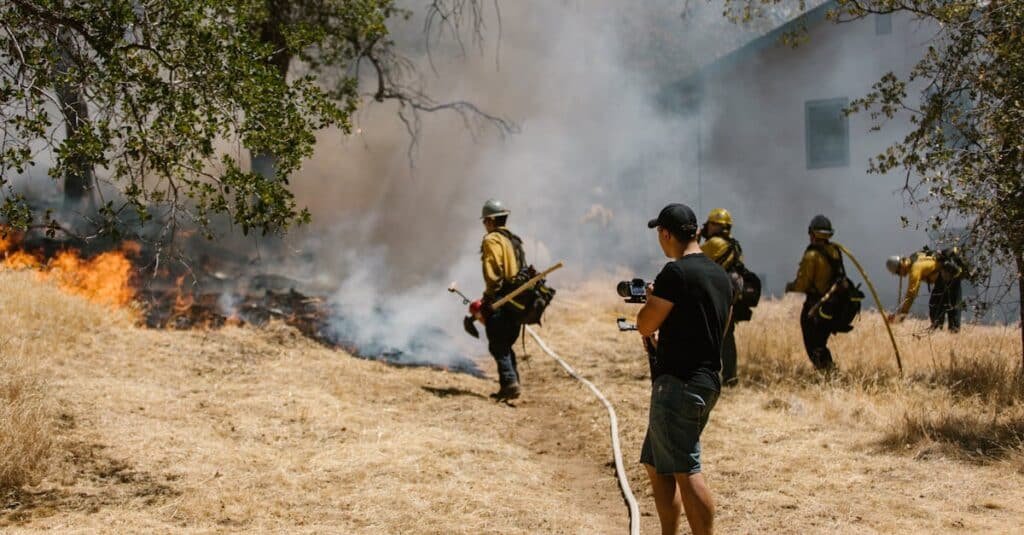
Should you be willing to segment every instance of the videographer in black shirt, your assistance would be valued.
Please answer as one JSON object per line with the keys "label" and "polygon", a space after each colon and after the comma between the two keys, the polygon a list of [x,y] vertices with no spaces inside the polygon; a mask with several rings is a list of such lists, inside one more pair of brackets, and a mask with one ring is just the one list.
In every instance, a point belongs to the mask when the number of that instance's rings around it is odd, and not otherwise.
{"label": "videographer in black shirt", "polygon": [[657,228],[659,243],[665,255],[672,259],[662,270],[647,291],[647,301],[637,316],[637,330],[656,344],[656,356],[651,360],[652,390],[648,429],[640,455],[651,481],[663,534],[678,534],[683,509],[693,534],[711,534],[713,529],[714,505],[710,490],[701,474],[699,437],[719,396],[722,346],[733,295],[732,283],[724,269],[703,254],[696,238],[698,228],[695,213],[683,204],[669,204],[647,226]]}

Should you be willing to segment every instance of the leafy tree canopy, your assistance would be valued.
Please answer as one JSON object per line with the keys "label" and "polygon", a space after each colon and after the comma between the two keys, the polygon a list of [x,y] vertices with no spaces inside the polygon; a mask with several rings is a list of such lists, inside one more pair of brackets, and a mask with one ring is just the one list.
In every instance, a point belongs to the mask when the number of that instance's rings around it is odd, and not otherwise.
{"label": "leafy tree canopy", "polygon": [[[445,108],[464,114],[478,114],[506,129],[510,124],[482,113],[469,103],[435,103],[408,81],[413,67],[392,48],[387,21],[411,15],[388,0],[7,0],[0,2],[0,178],[3,198],[0,217],[15,227],[46,225],[52,233],[58,226],[48,213],[39,213],[16,189],[16,179],[37,164],[55,178],[90,172],[120,192],[116,199],[101,199],[92,222],[101,233],[115,234],[129,223],[158,221],[168,238],[180,223],[197,226],[212,237],[212,218],[226,216],[243,231],[275,232],[309,220],[309,213],[296,205],[287,180],[313,152],[315,131],[331,126],[349,132],[352,115],[361,102],[359,66],[366,64],[374,87],[365,97],[397,100],[407,125],[415,124],[417,112]],[[436,0],[429,5],[428,20],[440,27],[453,24],[468,12],[479,18],[478,0]],[[253,154],[273,154],[275,177],[246,171],[237,153],[223,148],[243,146]],[[75,128],[63,129],[71,119]]]}

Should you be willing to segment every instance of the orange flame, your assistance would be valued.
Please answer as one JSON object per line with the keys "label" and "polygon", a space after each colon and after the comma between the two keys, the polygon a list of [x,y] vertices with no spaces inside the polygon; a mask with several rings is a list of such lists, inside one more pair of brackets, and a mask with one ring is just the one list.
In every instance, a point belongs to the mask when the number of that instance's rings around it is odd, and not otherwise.
{"label": "orange flame", "polygon": [[33,254],[21,249],[20,245],[23,238],[23,234],[0,224],[0,256],[2,259],[0,266],[13,270],[38,269],[42,266],[43,262],[41,258]]}
{"label": "orange flame", "polygon": [[63,250],[46,262],[40,255],[21,249],[22,235],[0,227],[0,268],[23,270],[27,269],[36,270],[41,279],[54,281],[66,292],[84,297],[92,301],[113,306],[126,306],[135,299],[135,291],[132,284],[133,266],[128,256],[140,252],[140,244],[126,241],[119,250],[105,252],[86,260],[75,250]]}
{"label": "orange flame", "polygon": [[33,255],[24,251],[15,251],[8,254],[3,261],[3,266],[14,270],[37,269],[41,267],[42,263],[40,259]]}
{"label": "orange flame", "polygon": [[17,250],[23,238],[23,234],[0,223],[0,254],[10,252],[8,251]]}
{"label": "orange flame", "polygon": [[176,278],[176,291],[175,302],[172,309],[177,315],[180,315],[186,313],[194,303],[194,297],[191,292],[184,290],[185,275],[182,275]]}
{"label": "orange flame", "polygon": [[134,290],[131,285],[132,264],[122,251],[105,252],[91,259],[83,259],[74,251],[62,251],[47,265],[49,277],[55,280],[61,288],[70,293],[82,296],[92,301],[117,306],[127,306],[134,298]]}

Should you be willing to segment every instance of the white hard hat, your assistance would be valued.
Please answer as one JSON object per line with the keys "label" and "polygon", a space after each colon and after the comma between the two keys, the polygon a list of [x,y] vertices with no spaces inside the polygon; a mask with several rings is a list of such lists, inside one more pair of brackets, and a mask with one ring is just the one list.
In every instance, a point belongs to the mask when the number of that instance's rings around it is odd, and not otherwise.
{"label": "white hard hat", "polygon": [[903,263],[903,258],[898,255],[887,257],[886,264],[886,268],[893,274],[899,274],[901,264]]}

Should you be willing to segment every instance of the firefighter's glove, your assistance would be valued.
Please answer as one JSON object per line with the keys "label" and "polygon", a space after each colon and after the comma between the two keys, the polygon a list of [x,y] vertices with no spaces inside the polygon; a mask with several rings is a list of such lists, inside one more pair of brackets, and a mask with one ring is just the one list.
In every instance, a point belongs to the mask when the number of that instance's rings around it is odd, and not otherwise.
{"label": "firefighter's glove", "polygon": [[481,321],[483,321],[494,313],[490,303],[481,299],[471,303],[469,307],[469,311],[471,315]]}

